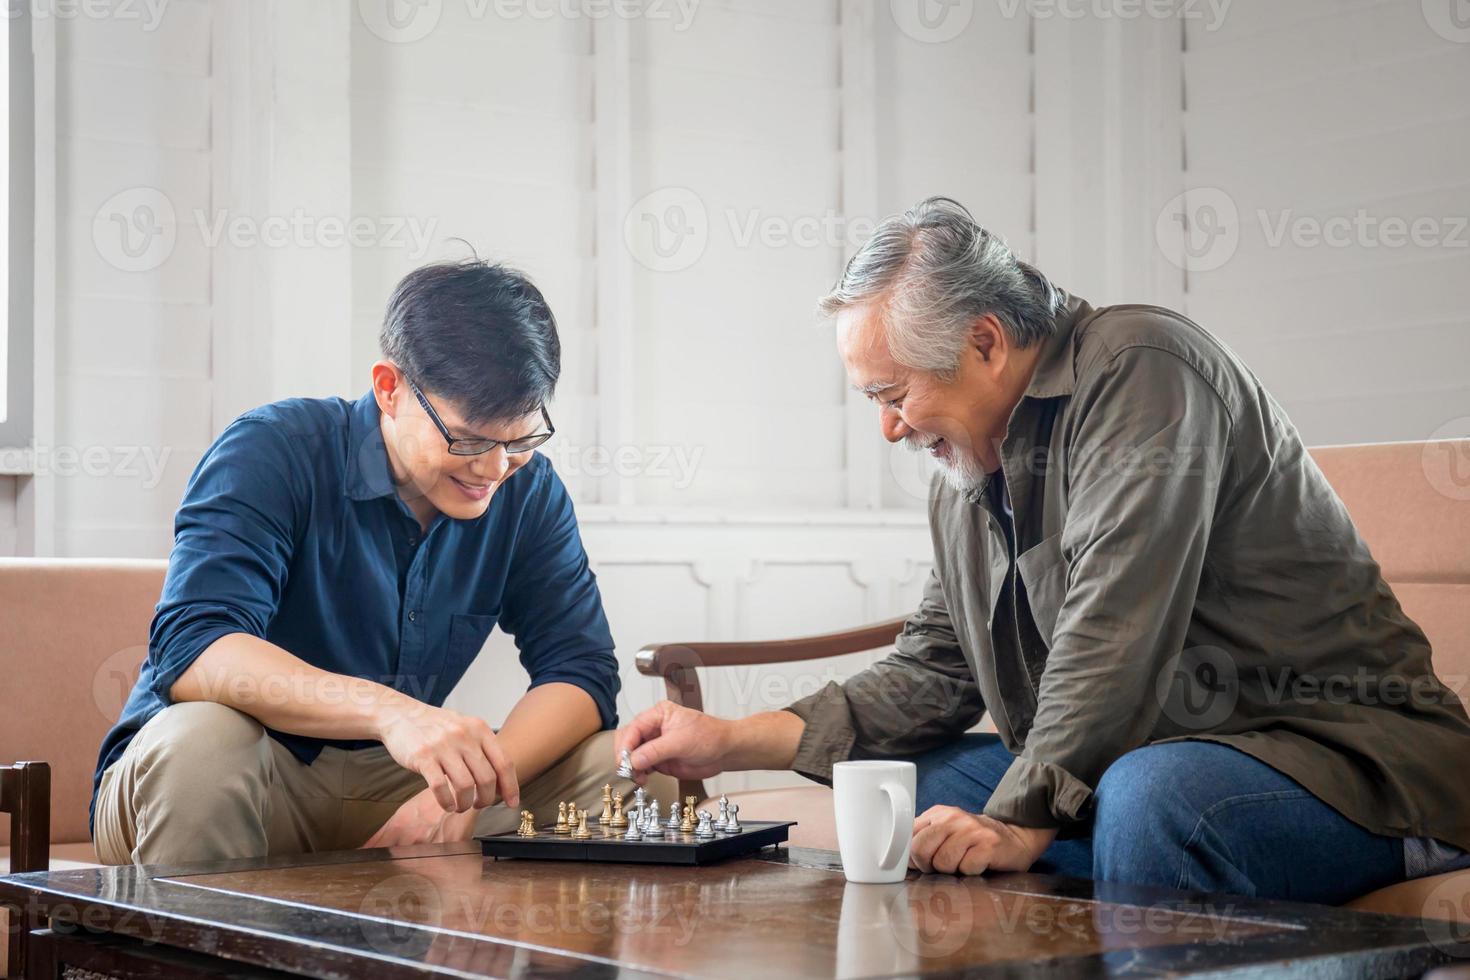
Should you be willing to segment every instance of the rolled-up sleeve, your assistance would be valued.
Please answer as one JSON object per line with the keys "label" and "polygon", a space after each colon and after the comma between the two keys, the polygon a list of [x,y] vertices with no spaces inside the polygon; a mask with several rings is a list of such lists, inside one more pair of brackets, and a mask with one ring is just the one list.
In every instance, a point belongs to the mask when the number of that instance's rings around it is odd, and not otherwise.
{"label": "rolled-up sleeve", "polygon": [[584,690],[596,704],[604,730],[617,727],[616,698],[621,686],[612,637],[595,576],[588,563],[570,495],[547,461],[544,482],[538,492],[540,501],[521,530],[506,589],[501,626],[513,636],[533,688],[552,682],[570,683]]}
{"label": "rolled-up sleeve", "polygon": [[148,656],[151,668],[153,693],[170,705],[172,686],[208,647],[223,636],[240,632],[264,638],[284,590],[296,535],[306,513],[304,477],[292,466],[293,451],[285,434],[271,421],[244,416],[232,423],[210,449],[192,475],[175,520],[175,538],[162,595],[151,626]]}
{"label": "rolled-up sleeve", "polygon": [[1157,692],[1159,675],[1183,649],[1204,564],[1222,478],[1231,453],[1232,415],[1213,387],[1186,361],[1169,351],[1134,346],[1117,353],[1073,397],[1074,432],[1068,436],[1065,470],[1071,507],[1062,530],[1062,552],[1069,562],[1067,584],[1039,688],[1037,709],[1023,748],[984,808],[987,815],[1015,825],[1056,828],[1084,819],[1098,781],[1111,762],[1145,742],[1163,710]]}
{"label": "rolled-up sleeve", "polygon": [[806,721],[792,770],[818,782],[830,784],[833,764],[847,759],[907,755],[939,746],[977,723],[985,711],[977,682],[956,638],[937,573],[930,573],[919,609],[907,619],[890,656],[841,683],[831,682],[821,690],[785,708]]}

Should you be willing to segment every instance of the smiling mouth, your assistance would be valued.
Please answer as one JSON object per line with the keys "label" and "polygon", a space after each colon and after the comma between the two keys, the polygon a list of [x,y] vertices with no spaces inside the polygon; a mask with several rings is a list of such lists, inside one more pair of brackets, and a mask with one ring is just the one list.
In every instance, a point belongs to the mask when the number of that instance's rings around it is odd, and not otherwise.
{"label": "smiling mouth", "polygon": [[486,495],[491,488],[492,484],[471,484],[451,476],[450,479],[458,485],[462,491],[473,497],[480,497]]}

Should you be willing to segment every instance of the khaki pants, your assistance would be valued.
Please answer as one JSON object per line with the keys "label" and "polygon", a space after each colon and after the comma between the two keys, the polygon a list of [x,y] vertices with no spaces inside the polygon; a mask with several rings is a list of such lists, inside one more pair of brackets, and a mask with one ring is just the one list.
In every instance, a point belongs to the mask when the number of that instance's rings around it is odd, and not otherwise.
{"label": "khaki pants", "polygon": [[[95,806],[94,839],[98,859],[107,864],[175,864],[358,848],[391,817],[399,805],[426,787],[421,775],[400,767],[380,744],[355,751],[327,746],[310,766],[304,765],[248,715],[215,702],[183,702],[168,706],[149,720],[130,742],[123,756],[103,773]],[[591,736],[535,780],[522,786],[521,807],[535,812],[539,822],[554,818],[557,802],[572,800],[597,810],[605,782],[630,797],[633,784],[614,775],[613,732]],[[474,826],[476,835],[510,832],[518,825],[518,812],[499,804],[481,811]],[[672,778],[656,774],[647,782],[651,797],[674,801],[678,788]]]}

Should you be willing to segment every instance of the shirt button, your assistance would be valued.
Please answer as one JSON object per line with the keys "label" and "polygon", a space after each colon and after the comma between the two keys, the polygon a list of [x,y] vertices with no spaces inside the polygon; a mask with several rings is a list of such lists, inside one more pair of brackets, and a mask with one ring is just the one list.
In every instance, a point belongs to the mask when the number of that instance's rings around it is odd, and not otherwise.
{"label": "shirt button", "polygon": [[410,622],[415,622],[417,614],[416,611],[411,610],[408,614],[408,618]]}

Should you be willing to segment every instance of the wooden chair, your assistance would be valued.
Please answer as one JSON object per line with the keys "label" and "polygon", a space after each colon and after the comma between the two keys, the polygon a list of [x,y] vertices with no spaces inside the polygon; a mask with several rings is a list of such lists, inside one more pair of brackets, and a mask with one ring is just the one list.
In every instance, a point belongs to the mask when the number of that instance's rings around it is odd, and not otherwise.
{"label": "wooden chair", "polygon": [[[641,649],[635,658],[639,672],[647,676],[662,677],[668,701],[697,710],[704,710],[701,684],[695,668],[769,665],[813,660],[869,651],[891,646],[904,626],[905,619],[899,618],[852,630],[784,640],[743,642],[693,642],[650,645]],[[709,795],[702,780],[680,780],[680,796],[707,800]]]}
{"label": "wooden chair", "polygon": [[[48,870],[50,854],[50,802],[51,780],[50,766],[44,762],[18,762],[12,765],[0,765],[0,812],[10,816],[10,873]],[[32,926],[24,909],[0,905],[0,933],[4,938],[0,951],[0,977],[24,976],[24,938]]]}

